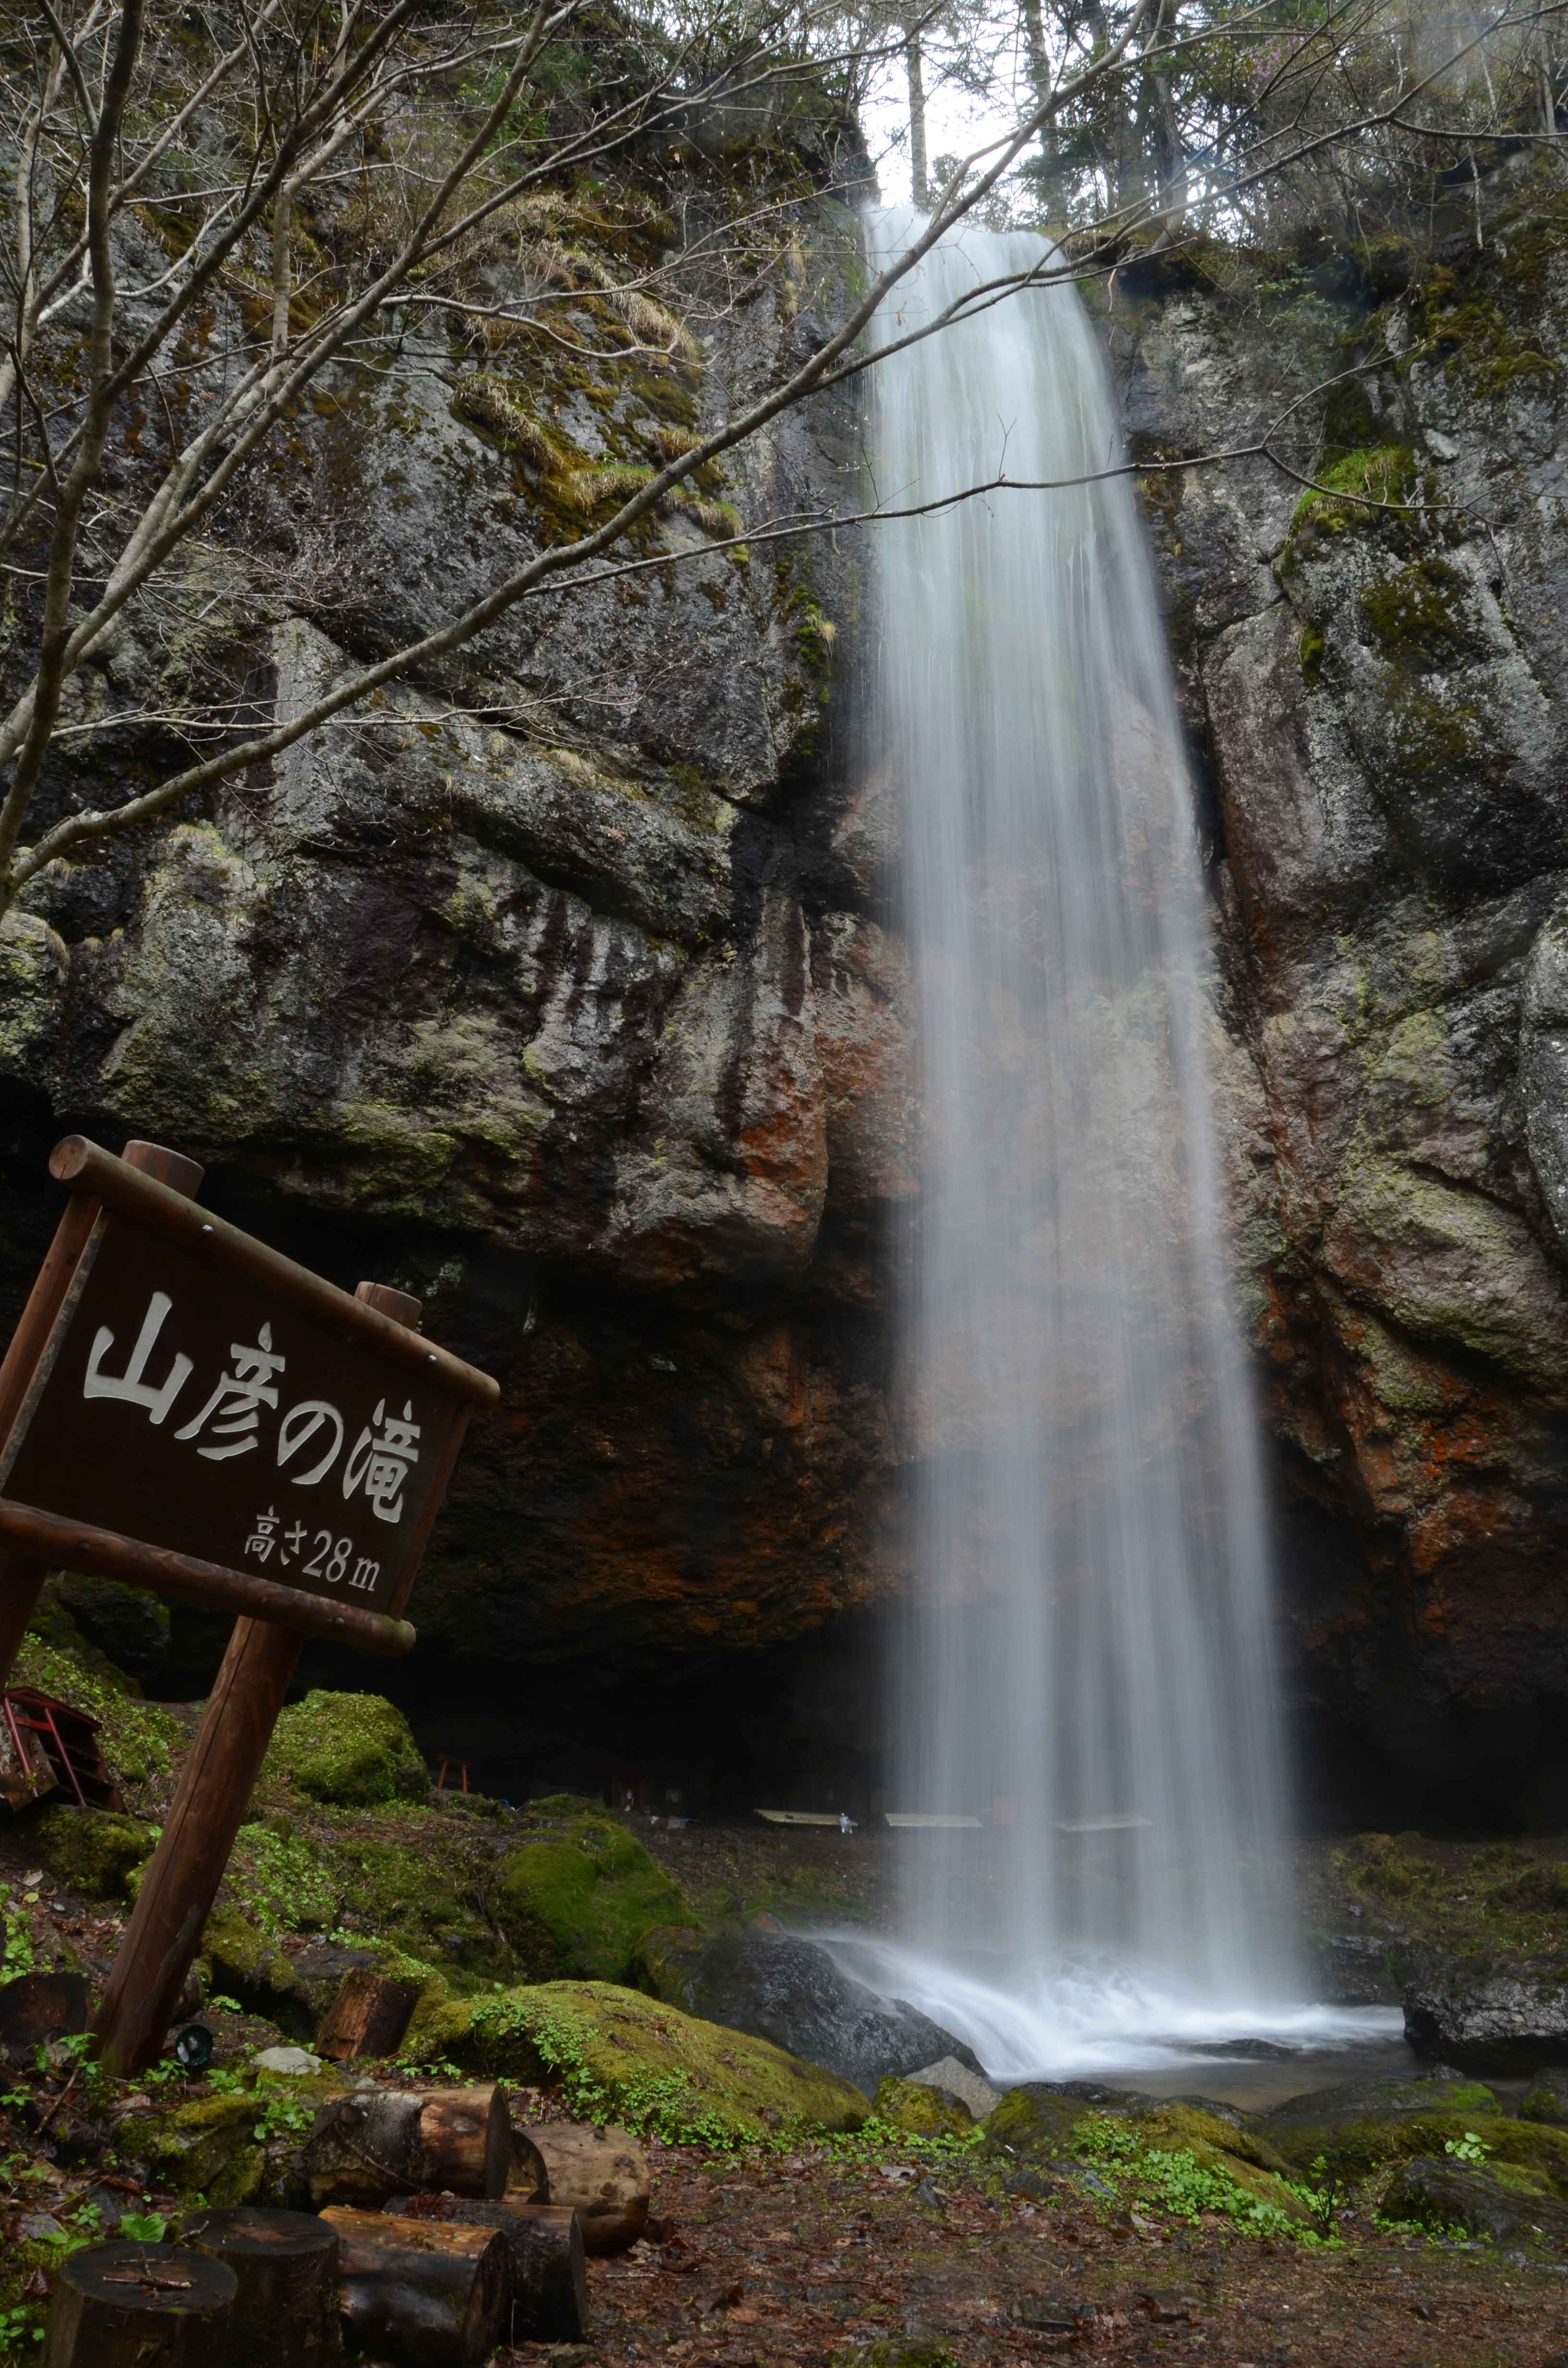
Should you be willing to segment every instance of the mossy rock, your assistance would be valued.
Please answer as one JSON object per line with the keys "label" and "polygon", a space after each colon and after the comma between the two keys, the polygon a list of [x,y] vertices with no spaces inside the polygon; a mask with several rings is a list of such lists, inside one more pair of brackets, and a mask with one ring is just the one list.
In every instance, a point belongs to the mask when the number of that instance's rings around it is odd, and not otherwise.
{"label": "mossy rock", "polygon": [[483,2074],[558,2089],[576,2114],[665,2136],[722,2146],[775,2137],[859,2129],[870,2112],[864,2094],[836,2075],[791,2056],[771,2044],[690,2016],[620,1986],[597,1981],[558,1982],[496,1991],[475,2001],[460,2000],[439,1984],[426,1982],[403,2044],[403,2055],[424,2062],[441,2056]]}
{"label": "mossy rock", "polygon": [[267,2017],[291,2038],[305,2040],[312,2036],[318,2020],[307,1987],[299,1979],[288,1956],[233,1905],[220,1901],[204,1927],[197,1963],[206,1993],[233,1997],[245,2010]]}
{"label": "mossy rock", "polygon": [[1153,2146],[1188,2147],[1200,2160],[1207,2155],[1226,2157],[1226,2167],[1233,2171],[1239,2163],[1275,2177],[1290,2177],[1292,2164],[1257,2129],[1237,2125],[1199,2106],[1180,2100],[1162,2103],[1137,2117],[1139,2135]]}
{"label": "mossy rock", "polygon": [[973,2117],[961,2100],[915,2081],[889,2075],[881,2079],[872,2102],[873,2116],[904,2133],[921,2136],[964,2135],[973,2127]]}
{"label": "mossy rock", "polygon": [[1028,2082],[1008,2090],[984,2121],[983,2149],[989,2155],[1014,2158],[1018,2164],[1034,2166],[1053,2161],[1067,2154],[1077,2124],[1102,2109],[1042,2084]]}
{"label": "mossy rock", "polygon": [[1367,2178],[1384,2165],[1426,2157],[1444,2157],[1448,2146],[1475,2135],[1487,2149],[1493,2169],[1512,2168],[1545,2183],[1540,2192],[1568,2198],[1568,2131],[1544,2123],[1505,2117],[1493,2091],[1477,2081],[1432,2080],[1356,2084],[1296,2100],[1267,2117],[1267,2138],[1298,2171],[1310,2169],[1320,2154],[1336,2175],[1352,2180]]}
{"label": "mossy rock", "polygon": [[[1192,2102],[1158,2100],[1138,2092],[1096,2089],[1092,2098],[1072,2096],[1046,2084],[1027,2084],[1007,2093],[985,2120],[984,2152],[1013,2169],[1009,2186],[1042,2170],[1082,2180],[1086,2169],[1074,2151],[1074,2138],[1089,2125],[1109,2119],[1128,2123],[1140,2151],[1188,2156],[1199,2169],[1221,2176],[1245,2196],[1293,2220],[1310,2217],[1308,2208],[1288,2182],[1290,2166],[1283,2154],[1255,2128],[1238,2125]],[[1123,2167],[1138,2176],[1138,2155],[1130,2153]]]}
{"label": "mossy rock", "polygon": [[341,1806],[374,1806],[400,1799],[425,1801],[431,1793],[430,1775],[402,1713],[383,1698],[370,1694],[312,1691],[282,1711],[263,1766],[261,1785],[286,1781],[315,1802]]}
{"label": "mossy rock", "polygon": [[119,1812],[76,1808],[53,1803],[36,1813],[27,1827],[27,1847],[58,1881],[91,1898],[123,1899],[132,1895],[135,1874],[151,1856],[157,1841],[157,1829]]}
{"label": "mossy rock", "polygon": [[691,1912],[679,1891],[638,1840],[605,1813],[578,1814],[559,1835],[530,1841],[503,1857],[496,1869],[491,1910],[528,1970],[541,1977],[574,1975],[600,1981],[623,1981],[636,1970],[641,1942],[656,1927],[690,1921]]}
{"label": "mossy rock", "polygon": [[491,1924],[471,1903],[475,1873],[446,1844],[450,1839],[436,1827],[428,1837],[422,1832],[391,1839],[360,1834],[344,1839],[331,1853],[331,1863],[356,1929],[393,1943],[413,1956],[459,1966],[496,1980],[517,1973],[517,1962]]}
{"label": "mossy rock", "polygon": [[266,2164],[264,2146],[254,2136],[258,2116],[257,2099],[248,2093],[202,2096],[165,2112],[131,2117],[119,2127],[120,2152],[128,2157],[145,2158],[157,2181],[183,2194],[201,2194],[211,2203],[229,2205],[250,2202],[262,2187]]}
{"label": "mossy rock", "polygon": [[1553,2067],[1537,2074],[1530,2087],[1520,2100],[1517,2110],[1520,2120],[1568,2128],[1568,2067]]}
{"label": "mossy rock", "polygon": [[1493,2170],[1437,2155],[1415,2157],[1403,2163],[1385,2193],[1382,2209],[1385,2217],[1446,2233],[1459,2231],[1530,2251],[1560,2255],[1568,2249],[1568,2205],[1547,2195],[1525,2192]]}

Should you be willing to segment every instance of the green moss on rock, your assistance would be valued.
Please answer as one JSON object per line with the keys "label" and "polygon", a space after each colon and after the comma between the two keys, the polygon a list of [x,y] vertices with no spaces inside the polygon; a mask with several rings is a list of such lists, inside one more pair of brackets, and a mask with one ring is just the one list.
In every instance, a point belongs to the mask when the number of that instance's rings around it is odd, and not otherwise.
{"label": "green moss on rock", "polygon": [[1356,449],[1324,466],[1316,486],[1303,494],[1291,518],[1288,542],[1304,537],[1310,528],[1312,535],[1335,534],[1356,529],[1368,531],[1390,513],[1369,505],[1404,505],[1410,501],[1417,473],[1414,451],[1409,446],[1387,444]]}
{"label": "green moss on rock", "polygon": [[540,1977],[574,1975],[603,1981],[624,1981],[636,1968],[641,1942],[654,1927],[691,1921],[691,1912],[675,1884],[659,1869],[642,1844],[600,1810],[578,1814],[562,1833],[528,1842],[502,1859],[496,1872],[493,1912],[527,1968]]}
{"label": "green moss on rock", "polygon": [[724,2146],[862,2127],[870,2109],[860,2091],[835,2075],[797,2059],[769,2043],[697,2019],[612,1983],[562,1981],[496,1991],[475,2001],[460,2001],[432,1983],[421,1996],[403,2051],[415,2062],[445,2057],[468,2069],[558,2089],[574,2112],[669,2138]]}
{"label": "green moss on rock", "polygon": [[136,2115],[121,2125],[119,2148],[129,2157],[146,2159],[157,2181],[182,2194],[199,2194],[214,2204],[230,2205],[250,2202],[262,2186],[266,2161],[264,2145],[255,2137],[259,2106],[253,2094],[233,2093],[200,2097],[165,2113]]}
{"label": "green moss on rock", "polygon": [[972,2116],[961,2101],[918,2082],[889,2075],[881,2078],[872,2101],[872,2116],[904,2133],[921,2136],[963,2135],[973,2127]]}
{"label": "green moss on rock", "polygon": [[403,1714],[389,1701],[372,1694],[312,1691],[282,1711],[263,1767],[262,1783],[287,1782],[316,1802],[345,1806],[372,1806],[398,1799],[425,1800],[431,1791],[430,1776]]}
{"label": "green moss on rock", "polygon": [[37,1813],[28,1827],[28,1848],[58,1881],[92,1898],[127,1898],[134,1887],[131,1879],[150,1857],[157,1840],[156,1829],[123,1814],[51,1804]]}
{"label": "green moss on rock", "polygon": [[1297,2171],[1310,2169],[1320,2155],[1338,2177],[1365,2180],[1384,2166],[1427,2157],[1445,2158],[1448,2146],[1479,2135],[1494,2173],[1522,2176],[1532,2192],[1568,2198],[1568,2130],[1504,2115],[1494,2092],[1479,2081],[1439,2079],[1372,2082],[1306,2095],[1268,2117],[1268,2140]]}

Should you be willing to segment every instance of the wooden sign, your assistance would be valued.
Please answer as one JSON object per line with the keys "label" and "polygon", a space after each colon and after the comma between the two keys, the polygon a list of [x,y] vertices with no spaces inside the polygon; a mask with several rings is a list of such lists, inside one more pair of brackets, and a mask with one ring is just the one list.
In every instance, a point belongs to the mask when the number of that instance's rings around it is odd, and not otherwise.
{"label": "wooden sign", "polygon": [[77,1137],[56,1147],[52,1172],[91,1196],[97,1212],[28,1374],[0,1457],[0,1537],[34,1554],[275,1619],[382,1650],[406,1649],[414,1632],[387,1623],[401,1611],[471,1410],[495,1398],[490,1378],[200,1208],[187,1196]]}
{"label": "wooden sign", "polygon": [[357,1338],[225,1265],[217,1234],[194,1250],[108,1212],[98,1222],[12,1435],[0,1455],[0,1496],[149,1543],[261,1575],[302,1590],[386,1611],[400,1600],[426,1504],[468,1406],[441,1385],[437,1360],[391,1362],[381,1341]]}
{"label": "wooden sign", "polygon": [[496,1402],[495,1383],[417,1334],[418,1302],[384,1286],[362,1283],[352,1297],[196,1204],[200,1168],[156,1144],[131,1144],[121,1160],[78,1136],[57,1145],[50,1169],[74,1194],[0,1370],[0,1686],[52,1562],[241,1613],[93,2027],[105,2058],[128,2071],[157,2055],[307,1634],[386,1652],[407,1651],[415,1632],[401,1616],[472,1409]]}

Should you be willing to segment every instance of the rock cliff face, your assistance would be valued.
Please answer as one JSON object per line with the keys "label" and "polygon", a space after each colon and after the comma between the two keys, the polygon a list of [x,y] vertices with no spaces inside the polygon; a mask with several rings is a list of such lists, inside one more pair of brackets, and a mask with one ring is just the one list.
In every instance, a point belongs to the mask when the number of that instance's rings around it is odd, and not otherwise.
{"label": "rock cliff face", "polygon": [[[430,1329],[503,1379],[504,1413],[475,1436],[415,1603],[426,1645],[409,1704],[431,1742],[461,1734],[504,1784],[544,1770],[597,1782],[619,1752],[671,1773],[844,1760],[875,1734],[856,1649],[861,1612],[899,1590],[901,1413],[889,1375],[889,1247],[918,1173],[900,947],[888,921],[892,791],[842,761],[834,655],[853,642],[862,589],[847,549],[710,551],[701,516],[675,509],[656,528],[647,570],[514,615],[453,678],[405,689],[161,832],[43,886],[0,932],[0,1046],[7,1299],[16,1304],[52,1222],[40,1156],[65,1127],[166,1139],[209,1162],[210,1201],[347,1282],[370,1274],[420,1292]],[[1293,1656],[1316,1735],[1344,1764],[1346,1794],[1551,1814],[1568,1655],[1568,768],[1556,718],[1568,609],[1561,386],[1568,343],[1568,249],[1522,190],[1473,249],[1434,269],[1279,276],[1216,257],[1119,274],[1110,336],[1136,448],[1172,459],[1246,444],[1303,395],[1275,448],[1321,495],[1256,460],[1153,479],[1146,493],[1212,859],[1238,1271],[1278,1450]],[[411,324],[312,413],[224,546],[246,698],[284,711],[559,528],[561,487],[635,461],[801,350],[856,269],[848,218],[827,198],[808,204],[798,267],[662,372],[550,373],[526,389],[554,454],[546,481],[518,446],[503,375]],[[858,454],[849,406],[785,418],[720,487],[744,524],[842,490]],[[166,677],[168,650],[127,631],[93,677],[88,701],[131,704]]]}
{"label": "rock cliff face", "polygon": [[[1260,461],[1156,481],[1149,500],[1186,701],[1212,781],[1215,908],[1236,1059],[1226,1097],[1243,1281],[1282,1460],[1282,1527],[1297,1664],[1321,1734],[1357,1783],[1377,1766],[1413,1812],[1562,1814],[1568,1623],[1562,1565],[1568,1505],[1564,1155],[1568,1148],[1568,758],[1559,709],[1568,622],[1562,384],[1568,347],[1568,254],[1562,222],[1524,187],[1499,199],[1482,250],[1471,236],[1400,291],[1410,262],[1385,250],[1359,278],[1341,266],[1312,290],[1205,268],[1200,286],[1131,285],[1116,335],[1135,442],[1172,456],[1253,443],[1306,391],[1334,379],[1286,424],[1274,449],[1328,491],[1316,495]],[[1353,492],[1419,508],[1372,510],[1334,497]]]}

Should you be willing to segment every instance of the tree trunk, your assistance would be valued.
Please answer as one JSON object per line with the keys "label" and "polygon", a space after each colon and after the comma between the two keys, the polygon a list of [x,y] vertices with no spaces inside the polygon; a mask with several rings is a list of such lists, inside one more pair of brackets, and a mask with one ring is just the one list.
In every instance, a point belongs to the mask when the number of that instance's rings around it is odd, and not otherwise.
{"label": "tree trunk", "polygon": [[226,2335],[237,2290],[234,2273],[222,2262],[174,2248],[116,2240],[87,2248],[66,2260],[57,2271],[40,2368],[209,2368],[225,2357]]}
{"label": "tree trunk", "polygon": [[409,2215],[499,2230],[506,2243],[508,2258],[512,2340],[582,2341],[587,2338],[589,2321],[585,2246],[579,2214],[572,2205],[529,2203],[509,2196],[497,2203],[468,2201],[447,2195],[415,2199]]}
{"label": "tree trunk", "polygon": [[505,2192],[512,2159],[512,2136],[504,2097],[497,2087],[414,2093],[367,2089],[326,2105],[318,2115],[304,2153],[312,2204],[339,2203],[374,2207],[402,2194],[444,2188],[460,2195],[497,2198]]}
{"label": "tree trunk", "polygon": [[358,1968],[347,1974],[322,2023],[314,2044],[316,2052],[335,2062],[346,2062],[359,2057],[387,2057],[394,2055],[407,2029],[419,1993],[415,1987],[388,1979],[369,1968]]}
{"label": "tree trunk", "polygon": [[905,55],[909,102],[911,183],[913,203],[918,208],[926,209],[930,203],[926,144],[926,125],[921,43],[917,33],[906,34]]}
{"label": "tree trunk", "polygon": [[230,2319],[222,2368],[325,2368],[340,2357],[338,2317],[338,2241],[332,2228],[310,2214],[242,2206],[200,2211],[183,2221],[178,2242],[224,2264],[235,2274],[238,2291]]}
{"label": "tree trunk", "polygon": [[601,2130],[573,2124],[530,2124],[527,2133],[541,2158],[547,2185],[540,2201],[575,2206],[580,2217],[585,2248],[591,2256],[625,2250],[641,2237],[648,2215],[652,2182],[645,2155],[628,2132],[612,2126]]}
{"label": "tree trunk", "polygon": [[495,2229],[333,2207],[321,2215],[338,2236],[340,2313],[345,2335],[356,2350],[372,2360],[394,2360],[400,2368],[481,2368],[503,2337],[508,2280],[506,2242]]}

